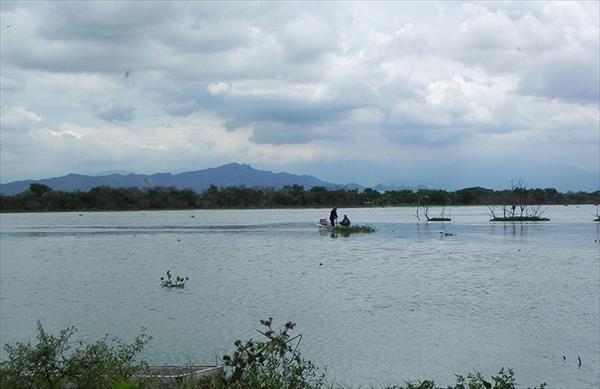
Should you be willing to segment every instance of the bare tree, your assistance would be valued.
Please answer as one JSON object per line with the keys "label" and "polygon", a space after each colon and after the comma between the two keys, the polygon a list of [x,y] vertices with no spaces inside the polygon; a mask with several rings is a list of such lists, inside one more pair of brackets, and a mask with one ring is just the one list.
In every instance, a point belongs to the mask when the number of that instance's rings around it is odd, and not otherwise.
{"label": "bare tree", "polygon": [[488,207],[490,217],[495,218],[496,218],[496,212],[495,214],[496,206],[494,205],[487,205],[487,209]]}
{"label": "bare tree", "polygon": [[542,214],[546,211],[548,207],[546,206],[538,205],[534,205],[530,207],[530,210],[529,215],[530,215],[534,217],[541,217]]}
{"label": "bare tree", "polygon": [[511,182],[511,191],[502,196],[502,217],[497,216],[495,210],[497,205],[487,205],[491,215],[491,221],[546,221],[550,219],[541,216],[548,209],[539,205],[533,204],[533,199],[523,179],[513,179]]}
{"label": "bare tree", "polygon": [[446,207],[442,207],[442,209],[439,216],[431,216],[430,212],[431,210],[431,206],[429,205],[421,205],[417,207],[417,213],[416,211],[417,218],[420,222],[419,215],[419,208],[420,208],[425,217],[427,222],[452,221],[451,220],[449,216],[451,215],[446,215]]}
{"label": "bare tree", "polygon": [[429,214],[430,206],[428,205],[424,205],[423,208],[423,212],[428,222],[430,219]]}

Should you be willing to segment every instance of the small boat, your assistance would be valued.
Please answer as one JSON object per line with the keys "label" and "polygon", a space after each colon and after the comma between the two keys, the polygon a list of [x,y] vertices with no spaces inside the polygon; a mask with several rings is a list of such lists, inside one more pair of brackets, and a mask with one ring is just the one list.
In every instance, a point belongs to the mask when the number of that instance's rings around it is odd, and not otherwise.
{"label": "small boat", "polygon": [[330,230],[334,228],[332,227],[327,219],[320,219],[318,225],[319,229]]}

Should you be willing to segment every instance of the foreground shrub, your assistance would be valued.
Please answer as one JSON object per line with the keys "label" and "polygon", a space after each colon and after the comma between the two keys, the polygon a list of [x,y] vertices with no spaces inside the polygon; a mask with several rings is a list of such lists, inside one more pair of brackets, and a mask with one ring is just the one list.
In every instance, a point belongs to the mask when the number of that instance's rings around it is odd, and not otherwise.
{"label": "foreground shrub", "polygon": [[145,362],[135,362],[136,358],[143,348],[151,338],[142,331],[131,344],[126,344],[115,338],[110,339],[106,336],[97,342],[89,344],[80,341],[75,344],[70,340],[76,331],[74,327],[68,327],[62,330],[56,336],[46,332],[38,320],[37,344],[33,345],[19,342],[13,346],[6,344],[4,347],[8,355],[8,359],[0,362],[0,388],[46,388],[50,389],[65,388],[111,388],[115,382],[124,382],[135,373],[141,371],[147,366]]}
{"label": "foreground shrub", "polygon": [[[226,369],[218,388],[245,389],[311,389],[322,388],[341,389],[346,387],[327,382],[325,375],[310,361],[303,359],[299,351],[299,347],[302,336],[298,335],[291,337],[289,333],[294,328],[295,324],[291,322],[286,323],[283,328],[277,332],[272,329],[272,318],[259,321],[266,328],[262,331],[258,331],[265,339],[261,341],[255,341],[251,339],[245,343],[239,340],[235,342],[236,349],[232,355],[225,355],[223,359]],[[492,376],[490,380],[485,379],[479,372],[470,373],[465,376],[457,375],[455,386],[436,386],[434,381],[428,380],[406,383],[406,386],[388,386],[384,389],[517,389],[513,371],[501,369],[497,376]],[[531,389],[545,389],[545,383],[541,385]]]}
{"label": "foreground shrub", "polygon": [[[468,376],[457,375],[455,386],[447,386],[447,389],[516,389],[518,387],[514,378],[514,373],[512,369],[505,370],[503,367],[497,376],[492,376],[490,381],[487,380],[478,372],[466,374]],[[426,380],[415,383],[407,383],[406,388],[399,386],[388,387],[387,389],[445,389],[442,387],[436,386],[433,381]],[[538,387],[535,387],[531,389],[544,389],[546,386],[545,382]]]}
{"label": "foreground shrub", "polygon": [[226,354],[223,358],[224,364],[227,369],[223,378],[223,386],[230,389],[246,388],[269,389],[309,389],[325,387],[325,376],[314,365],[311,361],[303,359],[299,351],[302,335],[290,336],[289,332],[295,327],[295,323],[287,322],[281,330],[274,331],[272,327],[272,317],[267,320],[261,320],[264,330],[258,332],[264,337],[264,341],[255,341],[251,339],[244,343],[239,340],[235,342],[236,349],[231,356]]}
{"label": "foreground shrub", "polygon": [[[196,389],[314,389],[324,388],[340,389],[345,387],[328,382],[324,374],[310,361],[303,358],[299,350],[302,335],[292,336],[288,333],[294,329],[295,323],[287,322],[282,329],[275,331],[272,326],[272,318],[260,321],[264,329],[259,332],[262,340],[235,341],[236,351],[223,357],[225,368],[223,374],[198,380],[193,377],[169,383],[162,382],[159,377],[139,378],[138,373],[147,373],[147,365],[144,361],[136,362],[136,358],[151,338],[142,331],[131,344],[123,343],[117,339],[105,337],[94,343],[72,342],[71,339],[75,332],[75,327],[68,327],[60,331],[58,335],[48,334],[38,321],[37,345],[18,343],[14,346],[4,345],[9,359],[0,362],[0,388],[28,389],[32,388],[51,389],[107,388],[116,389],[161,389],[165,388]],[[430,380],[405,383],[406,386],[389,386],[381,388],[393,389],[517,389],[513,371],[501,369],[497,376],[493,376],[488,380],[476,371],[465,376],[457,375],[455,386],[440,387]],[[532,389],[544,389],[544,384]]]}

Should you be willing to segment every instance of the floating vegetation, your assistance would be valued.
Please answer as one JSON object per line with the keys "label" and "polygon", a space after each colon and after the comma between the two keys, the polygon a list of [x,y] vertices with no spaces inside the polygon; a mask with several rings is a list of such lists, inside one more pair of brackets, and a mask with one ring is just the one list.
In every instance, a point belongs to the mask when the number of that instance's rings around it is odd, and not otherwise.
{"label": "floating vegetation", "polygon": [[[419,210],[422,209],[422,212],[426,218],[426,222],[447,222],[451,221],[448,211],[448,216],[446,216],[446,207],[443,207],[438,217],[431,217],[429,213],[430,213],[431,206],[427,204],[423,205],[418,205],[415,216],[420,223],[421,219],[419,215]],[[429,196],[425,196],[427,200]]]}
{"label": "floating vegetation", "polygon": [[162,287],[173,288],[184,288],[185,284],[189,279],[189,277],[183,277],[177,276],[174,282],[172,279],[172,276],[170,272],[170,270],[169,269],[166,273],[167,276],[166,279],[163,277],[160,278]]}
{"label": "floating vegetation", "polygon": [[442,217],[433,217],[426,220],[429,222],[438,222],[451,221],[451,219],[450,218]]}
{"label": "floating vegetation", "polygon": [[337,225],[339,226],[334,227],[332,231],[337,232],[344,234],[359,233],[370,233],[375,232],[375,228],[370,226],[364,226],[358,225],[350,226],[346,227]]}
{"label": "floating vegetation", "polygon": [[493,218],[489,220],[495,222],[521,222],[534,221],[532,222],[539,221],[547,221],[551,220],[548,218],[537,216],[508,216],[506,217],[491,217]]}

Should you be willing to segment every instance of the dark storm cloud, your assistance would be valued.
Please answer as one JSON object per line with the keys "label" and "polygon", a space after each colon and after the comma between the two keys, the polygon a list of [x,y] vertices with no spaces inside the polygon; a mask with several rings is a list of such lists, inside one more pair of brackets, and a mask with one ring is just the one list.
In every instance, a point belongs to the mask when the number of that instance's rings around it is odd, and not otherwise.
{"label": "dark storm cloud", "polygon": [[[231,127],[234,122],[237,127],[242,127],[255,122],[271,122],[280,123],[283,125],[290,125],[299,126],[301,132],[302,126],[312,127],[342,120],[352,108],[351,106],[329,103],[321,103],[309,104],[302,102],[279,100],[281,101],[271,100],[249,101],[245,100],[235,101],[226,101],[219,109],[220,114],[229,121]],[[310,133],[307,133],[307,137],[310,137]]]}

